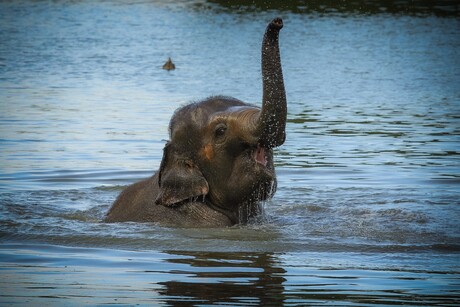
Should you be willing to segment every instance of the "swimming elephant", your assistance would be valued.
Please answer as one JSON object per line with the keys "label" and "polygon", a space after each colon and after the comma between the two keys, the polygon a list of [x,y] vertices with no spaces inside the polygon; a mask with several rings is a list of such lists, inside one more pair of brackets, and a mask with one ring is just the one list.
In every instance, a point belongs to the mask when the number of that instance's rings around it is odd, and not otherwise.
{"label": "swimming elephant", "polygon": [[175,111],[169,126],[170,141],[165,145],[160,168],[151,178],[130,185],[120,194],[105,218],[106,222],[136,221],[145,222],[155,222],[161,225],[193,227],[218,227],[244,223],[261,212],[259,201],[271,198],[276,190],[276,178],[274,169],[272,148],[279,146],[284,143],[287,112],[287,105],[278,42],[279,32],[283,25],[282,19],[276,18],[267,26],[262,45],[262,60],[263,100],[261,109],[231,97],[218,96],[184,106]]}

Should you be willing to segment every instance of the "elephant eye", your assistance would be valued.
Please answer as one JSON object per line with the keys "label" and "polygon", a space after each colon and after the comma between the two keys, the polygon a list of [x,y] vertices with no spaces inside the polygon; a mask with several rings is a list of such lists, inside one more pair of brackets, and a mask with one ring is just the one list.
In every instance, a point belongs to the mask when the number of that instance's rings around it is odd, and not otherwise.
{"label": "elephant eye", "polygon": [[216,137],[220,137],[224,135],[226,132],[227,128],[225,124],[220,124],[216,126],[215,131],[215,135]]}

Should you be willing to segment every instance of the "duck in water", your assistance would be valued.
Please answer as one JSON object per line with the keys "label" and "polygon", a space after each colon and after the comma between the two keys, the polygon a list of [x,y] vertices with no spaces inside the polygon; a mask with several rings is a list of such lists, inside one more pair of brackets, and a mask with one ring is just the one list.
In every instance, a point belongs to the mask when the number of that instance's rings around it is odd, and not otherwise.
{"label": "duck in water", "polygon": [[162,68],[169,71],[169,70],[173,70],[175,69],[175,65],[172,61],[170,57],[169,57],[165,64],[164,64]]}

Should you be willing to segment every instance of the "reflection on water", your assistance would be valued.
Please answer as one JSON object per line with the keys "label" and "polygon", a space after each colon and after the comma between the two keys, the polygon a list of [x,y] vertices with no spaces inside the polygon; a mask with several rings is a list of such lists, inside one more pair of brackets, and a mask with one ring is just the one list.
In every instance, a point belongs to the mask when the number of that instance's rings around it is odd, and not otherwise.
{"label": "reflection on water", "polygon": [[[158,283],[164,287],[159,293],[166,297],[166,301],[173,306],[181,306],[185,303],[191,301],[195,304],[237,304],[266,306],[271,305],[281,305],[284,301],[284,288],[282,284],[286,281],[283,277],[285,270],[279,266],[279,259],[272,254],[261,253],[257,254],[217,253],[195,252],[182,253],[180,258],[169,259],[168,262],[173,263],[178,269],[172,272],[173,280]],[[175,264],[184,265],[184,269],[182,270]]]}
{"label": "reflection on water", "polygon": [[[452,305],[458,304],[458,287],[455,283],[456,275],[448,271],[455,261],[448,258],[434,271],[426,270],[421,262],[419,270],[413,271],[397,266],[393,267],[378,265],[379,258],[368,255],[306,253],[289,255],[268,253],[169,252],[165,253],[140,251],[135,252],[98,249],[60,247],[49,245],[25,245],[5,244],[0,247],[1,272],[3,277],[1,284],[0,303],[7,304],[21,301],[30,305],[36,305],[45,302],[49,304],[110,304],[186,306],[219,305],[246,306],[262,306],[334,304],[350,303],[354,306],[367,306],[371,304],[404,305],[416,302],[417,306]],[[399,262],[407,256],[398,253],[393,260]]]}
{"label": "reflection on water", "polygon": [[[249,4],[219,1],[125,1],[13,2],[0,2],[0,202],[1,304],[80,304],[239,305],[302,305],[330,303],[340,305],[459,305],[460,201],[460,91],[460,26],[458,5],[452,1],[333,1],[253,1]],[[152,224],[122,223],[99,223],[116,196],[128,184],[151,175],[160,163],[170,115],[180,105],[215,94],[229,95],[259,105],[261,95],[260,64],[260,41],[266,22],[280,14],[286,22],[280,43],[289,105],[287,142],[275,151],[279,187],[274,199],[265,203],[266,220],[260,223],[213,230],[164,228]],[[167,72],[160,68],[169,56],[176,64],[176,70]]]}

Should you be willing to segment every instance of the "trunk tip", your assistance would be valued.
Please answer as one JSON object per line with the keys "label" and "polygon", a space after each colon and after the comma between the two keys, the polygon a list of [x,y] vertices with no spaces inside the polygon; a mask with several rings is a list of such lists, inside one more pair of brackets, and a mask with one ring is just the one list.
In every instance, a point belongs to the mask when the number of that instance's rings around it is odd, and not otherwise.
{"label": "trunk tip", "polygon": [[277,30],[280,30],[283,26],[283,20],[280,18],[278,17],[274,19],[270,22],[269,27],[269,28]]}

